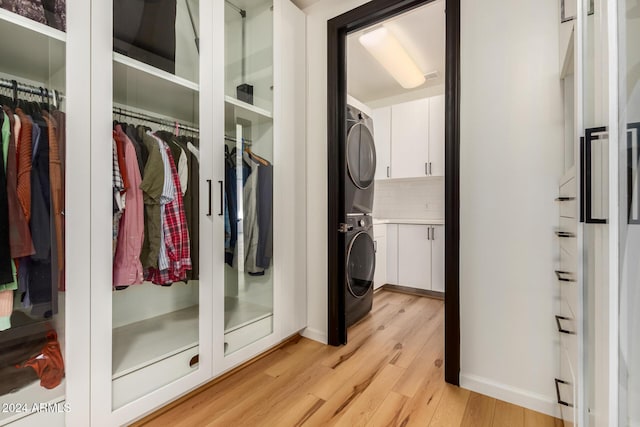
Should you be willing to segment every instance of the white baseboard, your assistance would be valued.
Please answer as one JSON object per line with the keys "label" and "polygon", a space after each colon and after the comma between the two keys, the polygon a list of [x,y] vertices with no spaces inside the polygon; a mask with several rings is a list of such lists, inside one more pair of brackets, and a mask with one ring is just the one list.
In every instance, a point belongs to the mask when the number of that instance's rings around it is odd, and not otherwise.
{"label": "white baseboard", "polygon": [[301,333],[302,336],[321,343],[326,344],[328,343],[328,337],[326,333],[313,328],[306,327]]}
{"label": "white baseboard", "polygon": [[460,373],[460,387],[501,400],[558,418],[561,417],[558,405],[553,398],[493,381],[489,379],[469,374]]}

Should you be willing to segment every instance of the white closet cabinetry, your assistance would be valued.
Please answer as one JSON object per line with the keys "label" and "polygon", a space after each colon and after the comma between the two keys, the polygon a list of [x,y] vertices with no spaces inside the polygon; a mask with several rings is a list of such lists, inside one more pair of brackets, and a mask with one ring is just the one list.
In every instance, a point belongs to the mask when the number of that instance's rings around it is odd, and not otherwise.
{"label": "white closet cabinetry", "polygon": [[434,176],[444,176],[445,168],[445,99],[444,95],[429,97],[429,156],[428,160],[429,164],[429,175]]}
{"label": "white closet cabinetry", "polygon": [[[90,163],[91,239],[84,252],[91,254],[90,271],[91,289],[90,318],[73,320],[91,325],[91,420],[77,425],[127,425],[255,356],[304,328],[306,319],[305,261],[305,206],[304,135],[305,99],[304,43],[305,15],[287,0],[244,2],[177,0],[175,72],[160,70],[137,55],[127,56],[109,50],[113,36],[114,0],[91,2],[91,79],[91,107],[85,119],[91,124],[91,150],[86,150],[86,158],[73,161]],[[193,200],[189,233],[193,263],[199,263],[199,272],[165,287],[147,281],[119,291],[112,291],[112,145],[109,140],[114,120],[147,127],[168,133],[167,147],[177,149],[171,139],[176,127],[198,150],[181,151],[189,158],[188,188],[179,181],[185,204],[189,187]],[[263,230],[271,229],[273,241],[265,274],[248,279],[242,230],[237,236],[238,247],[229,255],[226,245],[229,203],[224,145],[231,138],[239,149],[235,159],[241,162],[245,146],[272,164],[271,198],[272,214]],[[248,199],[241,167],[234,183],[236,208]],[[114,113],[118,107],[139,114],[139,118]],[[239,210],[239,226],[249,217]]]}
{"label": "white closet cabinetry", "polygon": [[378,180],[392,178],[391,161],[391,107],[382,107],[373,110],[372,115],[374,131],[374,137],[376,152],[376,168],[375,179]]}

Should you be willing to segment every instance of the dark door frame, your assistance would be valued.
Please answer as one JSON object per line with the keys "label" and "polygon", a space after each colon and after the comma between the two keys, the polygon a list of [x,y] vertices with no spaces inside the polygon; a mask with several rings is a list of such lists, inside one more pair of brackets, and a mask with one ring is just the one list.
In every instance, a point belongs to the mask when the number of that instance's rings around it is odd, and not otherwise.
{"label": "dark door frame", "polygon": [[[338,232],[339,223],[344,221],[344,189],[342,183],[347,176],[343,149],[346,137],[346,35],[350,33],[426,4],[434,0],[373,0],[328,21],[328,201],[328,340],[330,345],[341,345],[347,342],[345,315],[345,255],[344,234]],[[446,47],[445,104],[445,381],[459,386],[460,356],[459,264],[459,213],[460,209],[459,192],[459,173],[460,159],[459,152],[460,58],[460,0],[446,0]]]}

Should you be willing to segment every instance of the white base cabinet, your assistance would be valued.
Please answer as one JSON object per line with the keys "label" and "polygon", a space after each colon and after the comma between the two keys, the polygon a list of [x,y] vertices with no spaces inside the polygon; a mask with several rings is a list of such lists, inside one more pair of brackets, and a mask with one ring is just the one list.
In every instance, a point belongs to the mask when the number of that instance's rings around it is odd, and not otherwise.
{"label": "white base cabinet", "polygon": [[374,244],[376,256],[376,260],[374,276],[374,290],[379,288],[387,283],[387,225],[385,224],[373,226],[374,234]]}
{"label": "white base cabinet", "polygon": [[444,292],[444,225],[404,224],[388,224],[386,241],[387,249],[386,257],[387,261],[386,268],[387,279],[386,283],[396,285],[437,292]]}

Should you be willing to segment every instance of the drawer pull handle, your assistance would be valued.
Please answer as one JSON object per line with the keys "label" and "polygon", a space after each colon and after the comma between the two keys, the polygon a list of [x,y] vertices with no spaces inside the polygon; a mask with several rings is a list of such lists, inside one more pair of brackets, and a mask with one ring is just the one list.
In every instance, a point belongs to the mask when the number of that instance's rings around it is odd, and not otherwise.
{"label": "drawer pull handle", "polygon": [[199,355],[197,354],[190,359],[189,364],[190,367],[193,367],[199,363]]}
{"label": "drawer pull handle", "polygon": [[556,231],[555,233],[558,237],[563,238],[575,238],[576,236],[575,234],[570,232],[564,231]]}
{"label": "drawer pull handle", "polygon": [[564,271],[556,270],[555,269],[555,273],[556,275],[558,280],[564,282],[576,282],[576,280],[572,278],[572,273]]}
{"label": "drawer pull handle", "polygon": [[573,404],[566,402],[561,399],[560,393],[559,384],[570,385],[570,383],[566,381],[555,378],[555,384],[557,399],[557,403],[561,405],[573,408]]}
{"label": "drawer pull handle", "polygon": [[575,197],[565,196],[561,196],[557,198],[556,197],[555,201],[562,202],[568,201],[572,201],[576,199]]}
{"label": "drawer pull handle", "polygon": [[561,320],[573,320],[567,317],[556,315],[555,317],[558,330],[558,332],[570,335],[576,335],[576,332],[568,330],[563,328],[561,324]]}

